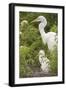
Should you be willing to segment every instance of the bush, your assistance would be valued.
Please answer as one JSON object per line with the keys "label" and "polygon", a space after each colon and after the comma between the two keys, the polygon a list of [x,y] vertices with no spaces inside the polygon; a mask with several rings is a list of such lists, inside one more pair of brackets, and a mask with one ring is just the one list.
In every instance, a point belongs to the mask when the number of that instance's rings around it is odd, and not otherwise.
{"label": "bush", "polygon": [[19,51],[20,59],[20,77],[25,77],[26,75],[26,78],[28,74],[29,76],[32,72],[31,68],[28,66],[28,62],[30,57],[31,59],[30,54],[30,49],[28,47],[22,46],[24,47],[20,47]]}

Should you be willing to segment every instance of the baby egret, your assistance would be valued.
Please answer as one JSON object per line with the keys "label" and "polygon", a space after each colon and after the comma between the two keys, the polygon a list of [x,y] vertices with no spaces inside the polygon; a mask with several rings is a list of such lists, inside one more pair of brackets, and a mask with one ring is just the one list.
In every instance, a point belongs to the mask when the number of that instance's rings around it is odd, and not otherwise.
{"label": "baby egret", "polygon": [[40,61],[42,71],[46,73],[45,74],[49,73],[50,67],[50,63],[49,65],[50,62],[48,58],[46,57],[45,56],[45,52],[42,50],[40,50],[39,53],[39,63]]}
{"label": "baby egret", "polygon": [[55,49],[53,48],[57,45],[57,41],[56,43],[57,39],[56,41],[57,37],[57,34],[55,32],[51,32],[45,33],[44,27],[45,28],[47,24],[47,21],[45,17],[43,16],[39,16],[39,17],[32,21],[33,22],[40,22],[39,25],[39,29],[42,39],[43,43],[48,45],[48,49],[51,50]]}
{"label": "baby egret", "polygon": [[28,21],[27,20],[23,20],[22,22],[21,20],[21,25],[23,28],[23,26],[28,24]]}
{"label": "baby egret", "polygon": [[23,20],[22,22],[21,20],[20,26],[21,24],[21,28],[19,34],[20,35],[22,35],[22,32],[23,28],[26,28],[24,27],[28,25],[28,21],[27,20]]}

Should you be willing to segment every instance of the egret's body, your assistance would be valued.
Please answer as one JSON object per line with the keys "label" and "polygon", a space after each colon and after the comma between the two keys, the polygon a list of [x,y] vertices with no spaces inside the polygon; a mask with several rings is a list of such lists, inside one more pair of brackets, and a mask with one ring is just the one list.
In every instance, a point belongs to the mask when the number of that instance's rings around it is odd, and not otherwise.
{"label": "egret's body", "polygon": [[41,70],[44,72],[46,73],[44,74],[49,73],[50,69],[50,64],[48,63],[50,63],[49,59],[45,56],[45,52],[42,50],[40,50],[39,53],[39,61],[41,65]]}
{"label": "egret's body", "polygon": [[55,32],[51,32],[45,33],[44,27],[45,28],[47,24],[47,21],[45,17],[41,16],[38,17],[38,18],[33,21],[33,22],[37,22],[35,21],[39,22],[40,21],[39,27],[39,31],[41,35],[43,43],[48,45],[48,49],[51,50],[53,50],[57,43],[56,41],[57,37]]}

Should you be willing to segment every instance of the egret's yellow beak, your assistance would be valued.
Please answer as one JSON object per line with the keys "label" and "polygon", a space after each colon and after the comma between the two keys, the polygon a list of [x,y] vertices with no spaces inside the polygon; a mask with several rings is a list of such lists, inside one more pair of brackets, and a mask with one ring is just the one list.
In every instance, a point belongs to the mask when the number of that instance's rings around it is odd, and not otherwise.
{"label": "egret's yellow beak", "polygon": [[38,22],[40,21],[36,18],[37,19],[35,19],[30,23]]}

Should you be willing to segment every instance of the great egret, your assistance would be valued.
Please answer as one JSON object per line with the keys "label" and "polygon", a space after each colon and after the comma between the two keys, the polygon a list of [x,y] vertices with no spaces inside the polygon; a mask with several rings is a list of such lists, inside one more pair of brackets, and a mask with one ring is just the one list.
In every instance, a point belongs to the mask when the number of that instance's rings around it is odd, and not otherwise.
{"label": "great egret", "polygon": [[46,73],[49,73],[50,69],[50,63],[49,59],[45,56],[45,52],[42,50],[40,50],[39,53],[39,63],[40,61],[42,71]]}
{"label": "great egret", "polygon": [[51,50],[55,49],[54,48],[57,44],[57,34],[54,32],[49,32],[45,33],[44,27],[45,28],[47,24],[47,21],[45,17],[43,16],[38,16],[38,18],[36,18],[36,19],[32,21],[32,23],[35,22],[40,22],[39,25],[39,29],[42,39],[43,43],[48,45],[48,49]]}

